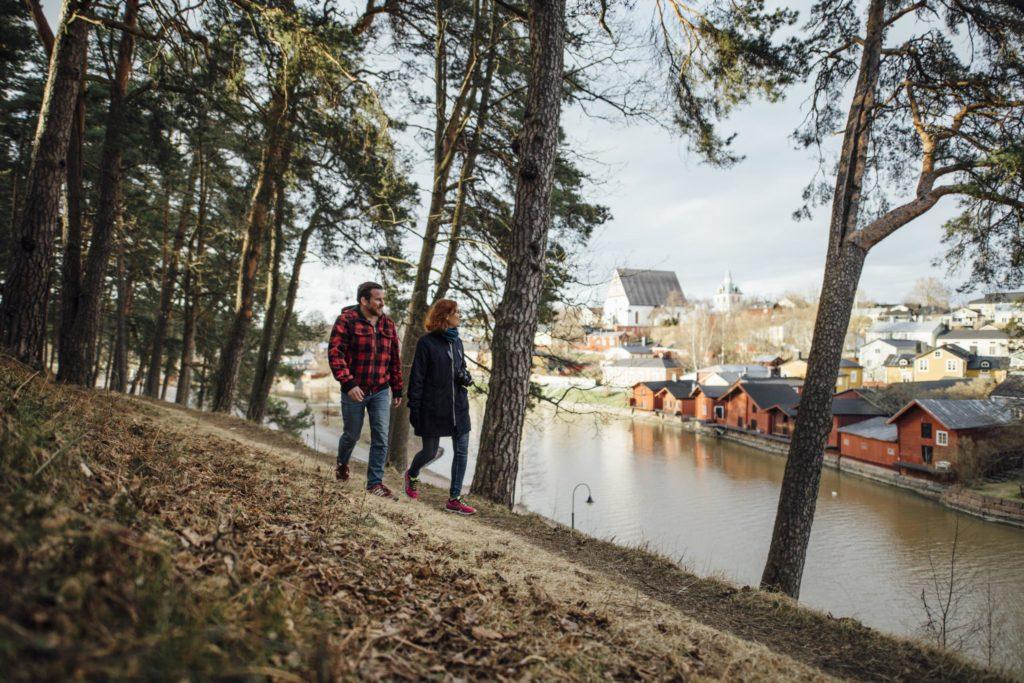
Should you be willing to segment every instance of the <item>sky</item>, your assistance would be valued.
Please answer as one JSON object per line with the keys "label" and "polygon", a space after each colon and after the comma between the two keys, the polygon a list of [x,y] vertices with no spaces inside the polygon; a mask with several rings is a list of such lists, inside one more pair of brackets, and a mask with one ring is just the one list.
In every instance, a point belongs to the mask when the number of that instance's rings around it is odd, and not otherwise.
{"label": "sky", "polygon": [[[805,114],[806,87],[796,87],[781,103],[756,103],[734,113],[721,130],[738,134],[733,147],[745,160],[727,170],[703,166],[680,139],[658,124],[591,119],[576,106],[563,111],[563,125],[572,144],[584,153],[583,167],[596,181],[588,196],[610,208],[612,218],[597,233],[589,246],[586,281],[595,285],[578,296],[600,306],[613,268],[620,267],[675,270],[687,298],[710,298],[728,270],[744,294],[770,296],[787,292],[816,293],[820,289],[827,234],[828,205],[817,210],[812,220],[794,221],[791,213],[801,206],[801,192],[817,169],[811,152],[797,149],[789,136]],[[874,248],[868,255],[860,286],[868,298],[883,301],[901,301],[919,277],[937,277],[954,290],[963,280],[932,263],[943,256],[942,224],[954,214],[955,199],[945,197],[938,206]],[[325,266],[313,257],[304,268],[297,309],[303,314],[319,311],[329,320],[354,299],[357,284],[373,275],[370,269],[349,264]],[[411,137],[400,141],[417,161],[412,170],[420,189],[421,205],[417,228],[423,229],[430,184],[430,150]],[[56,25],[59,1],[43,0],[52,24]],[[418,258],[419,243],[409,239],[407,249],[413,259]],[[810,0],[786,3],[805,13]],[[639,15],[650,0],[637,2]]]}

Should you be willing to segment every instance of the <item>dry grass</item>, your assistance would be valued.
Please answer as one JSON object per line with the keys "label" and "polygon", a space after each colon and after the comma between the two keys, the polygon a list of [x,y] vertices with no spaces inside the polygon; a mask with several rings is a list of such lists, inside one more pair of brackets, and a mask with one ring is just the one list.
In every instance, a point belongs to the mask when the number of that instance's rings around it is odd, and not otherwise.
{"label": "dry grass", "polygon": [[788,657],[698,623],[666,603],[619,584],[614,576],[577,567],[520,535],[441,513],[435,506],[368,498],[355,483],[341,487],[293,441],[222,418],[210,418],[107,394],[54,387],[5,360],[0,362],[0,667],[8,679],[239,677],[280,680],[381,679],[571,679],[615,678],[776,680],[825,678],[824,674]]}

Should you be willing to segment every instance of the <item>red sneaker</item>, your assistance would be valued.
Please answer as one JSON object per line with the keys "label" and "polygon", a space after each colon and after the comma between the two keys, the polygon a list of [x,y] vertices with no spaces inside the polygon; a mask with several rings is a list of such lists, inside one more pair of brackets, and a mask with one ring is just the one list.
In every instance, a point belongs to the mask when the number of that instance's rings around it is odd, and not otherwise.
{"label": "red sneaker", "polygon": [[367,489],[367,493],[380,497],[385,497],[394,498],[394,496],[390,489],[382,483],[379,483]]}
{"label": "red sneaker", "polygon": [[407,496],[412,499],[418,499],[419,495],[418,488],[419,483],[418,478],[412,478],[407,469],[404,475],[405,487],[405,491]]}
{"label": "red sneaker", "polygon": [[445,506],[445,511],[463,515],[472,515],[476,513],[476,509],[464,503],[462,497],[455,499],[450,499]]}

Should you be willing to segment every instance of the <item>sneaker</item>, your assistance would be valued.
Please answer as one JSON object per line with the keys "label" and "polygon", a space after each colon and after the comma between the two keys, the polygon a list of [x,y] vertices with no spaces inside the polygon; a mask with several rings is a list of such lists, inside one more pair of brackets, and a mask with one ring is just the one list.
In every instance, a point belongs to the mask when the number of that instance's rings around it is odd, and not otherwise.
{"label": "sneaker", "polygon": [[445,511],[463,515],[472,515],[476,513],[476,509],[468,505],[463,502],[463,498],[461,496],[456,499],[450,499],[445,506]]}
{"label": "sneaker", "polygon": [[418,478],[411,477],[407,469],[404,476],[405,486],[405,491],[408,497],[412,499],[416,499],[419,497],[418,486],[419,482]]}
{"label": "sneaker", "polygon": [[380,497],[393,497],[391,490],[382,483],[379,483],[367,489],[367,493]]}
{"label": "sneaker", "polygon": [[340,464],[340,463],[336,465],[335,476],[336,474],[336,480],[343,481],[348,481],[350,478],[350,469],[348,464]]}

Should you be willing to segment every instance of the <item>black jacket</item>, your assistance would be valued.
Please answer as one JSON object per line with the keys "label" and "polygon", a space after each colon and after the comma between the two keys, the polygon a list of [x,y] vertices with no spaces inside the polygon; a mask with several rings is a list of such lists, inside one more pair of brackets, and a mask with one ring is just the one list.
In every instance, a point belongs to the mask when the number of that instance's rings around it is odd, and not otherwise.
{"label": "black jacket", "polygon": [[441,332],[432,332],[424,335],[418,340],[408,388],[408,403],[410,410],[410,421],[418,437],[435,437],[461,435],[470,431],[470,421],[467,388],[472,382],[466,366],[462,341],[449,342]]}

